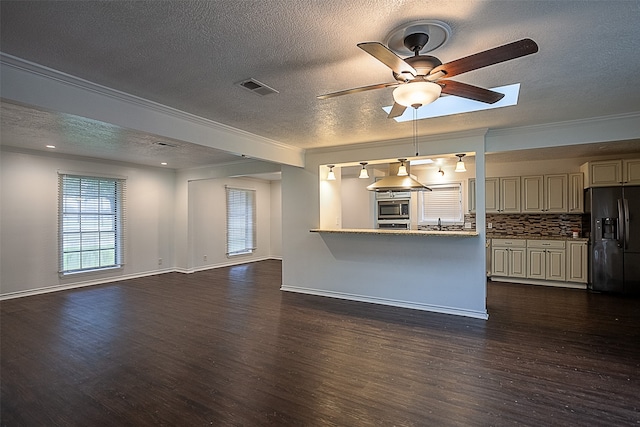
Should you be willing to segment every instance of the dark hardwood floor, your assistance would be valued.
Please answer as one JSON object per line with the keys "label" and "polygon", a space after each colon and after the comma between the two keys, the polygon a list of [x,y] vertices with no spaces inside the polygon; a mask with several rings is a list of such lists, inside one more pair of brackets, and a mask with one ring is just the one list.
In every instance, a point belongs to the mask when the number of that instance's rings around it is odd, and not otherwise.
{"label": "dark hardwood floor", "polygon": [[174,273],[5,301],[1,302],[1,424],[8,426],[61,426],[232,425],[245,426],[278,425],[329,426],[480,425],[584,426],[638,425],[640,421],[640,301],[576,290],[500,283],[488,284],[488,321],[334,299],[281,292],[281,262],[265,261],[185,275]]}

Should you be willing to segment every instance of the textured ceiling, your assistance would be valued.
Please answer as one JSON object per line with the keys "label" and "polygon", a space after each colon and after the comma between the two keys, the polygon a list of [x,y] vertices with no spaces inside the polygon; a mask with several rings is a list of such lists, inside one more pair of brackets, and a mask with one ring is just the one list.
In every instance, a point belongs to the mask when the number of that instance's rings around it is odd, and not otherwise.
{"label": "textured ceiling", "polygon": [[[316,95],[360,86],[393,81],[390,70],[355,46],[360,41],[384,41],[389,32],[401,24],[421,19],[441,19],[453,29],[447,44],[430,53],[445,62],[526,37],[536,40],[541,50],[536,54],[461,75],[454,79],[486,88],[521,82],[519,106],[424,120],[419,128],[422,135],[482,128],[495,129],[573,120],[640,111],[640,99],[637,81],[640,68],[640,1],[485,1],[371,0],[363,3],[340,0],[308,1],[137,1],[99,2],[57,1],[0,1],[0,50],[5,53],[103,85],[302,149],[410,137],[413,124],[388,120],[381,107],[392,104],[391,87],[320,101]],[[114,147],[123,153],[130,141],[153,140],[154,136],[131,134],[119,135],[107,125],[71,134],[78,137],[77,152],[105,156],[91,147],[87,134],[119,139]],[[3,104],[3,141],[9,133],[4,115],[34,114],[38,129],[49,139],[70,119],[43,112],[18,111]],[[276,89],[279,93],[262,97],[236,86],[236,82],[252,77]],[[190,147],[201,161],[224,161],[224,154]],[[140,155],[158,148],[146,143]],[[24,129],[15,129],[14,134],[25,133]]]}
{"label": "textured ceiling", "polygon": [[3,144],[29,150],[43,150],[48,145],[55,145],[57,153],[127,162],[152,166],[162,166],[161,162],[174,169],[189,168],[214,164],[243,161],[236,155],[198,145],[122,128],[106,123],[68,114],[47,112],[5,102],[1,106],[0,126]]}

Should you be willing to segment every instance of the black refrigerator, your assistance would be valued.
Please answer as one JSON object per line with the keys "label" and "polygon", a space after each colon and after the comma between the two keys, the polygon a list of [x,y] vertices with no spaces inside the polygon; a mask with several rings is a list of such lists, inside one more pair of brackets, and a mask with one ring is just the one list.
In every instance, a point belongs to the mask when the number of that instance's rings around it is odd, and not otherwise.
{"label": "black refrigerator", "polygon": [[605,187],[588,189],[585,196],[585,207],[590,216],[591,225],[590,242],[590,257],[589,264],[590,272],[589,289],[596,291],[621,293],[633,295],[640,295],[640,187]]}

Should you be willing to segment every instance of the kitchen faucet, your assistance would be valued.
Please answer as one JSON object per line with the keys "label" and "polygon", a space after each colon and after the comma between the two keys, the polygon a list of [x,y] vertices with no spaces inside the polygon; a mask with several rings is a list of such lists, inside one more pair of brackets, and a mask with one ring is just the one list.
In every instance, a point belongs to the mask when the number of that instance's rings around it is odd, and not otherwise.
{"label": "kitchen faucet", "polygon": [[438,225],[438,230],[440,231],[442,230],[441,219],[442,218],[438,218],[437,227]]}

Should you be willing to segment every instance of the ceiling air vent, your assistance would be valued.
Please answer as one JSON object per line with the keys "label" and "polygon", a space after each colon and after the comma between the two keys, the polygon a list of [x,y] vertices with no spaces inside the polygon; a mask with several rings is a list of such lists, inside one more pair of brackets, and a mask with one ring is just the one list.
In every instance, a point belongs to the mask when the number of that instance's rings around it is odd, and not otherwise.
{"label": "ceiling air vent", "polygon": [[278,91],[254,79],[249,79],[238,83],[242,87],[250,91],[259,95],[263,96],[275,93],[279,93]]}
{"label": "ceiling air vent", "polygon": [[156,144],[154,145],[164,146],[169,147],[176,148],[179,146],[177,145],[165,142],[159,141],[158,141],[154,143]]}

